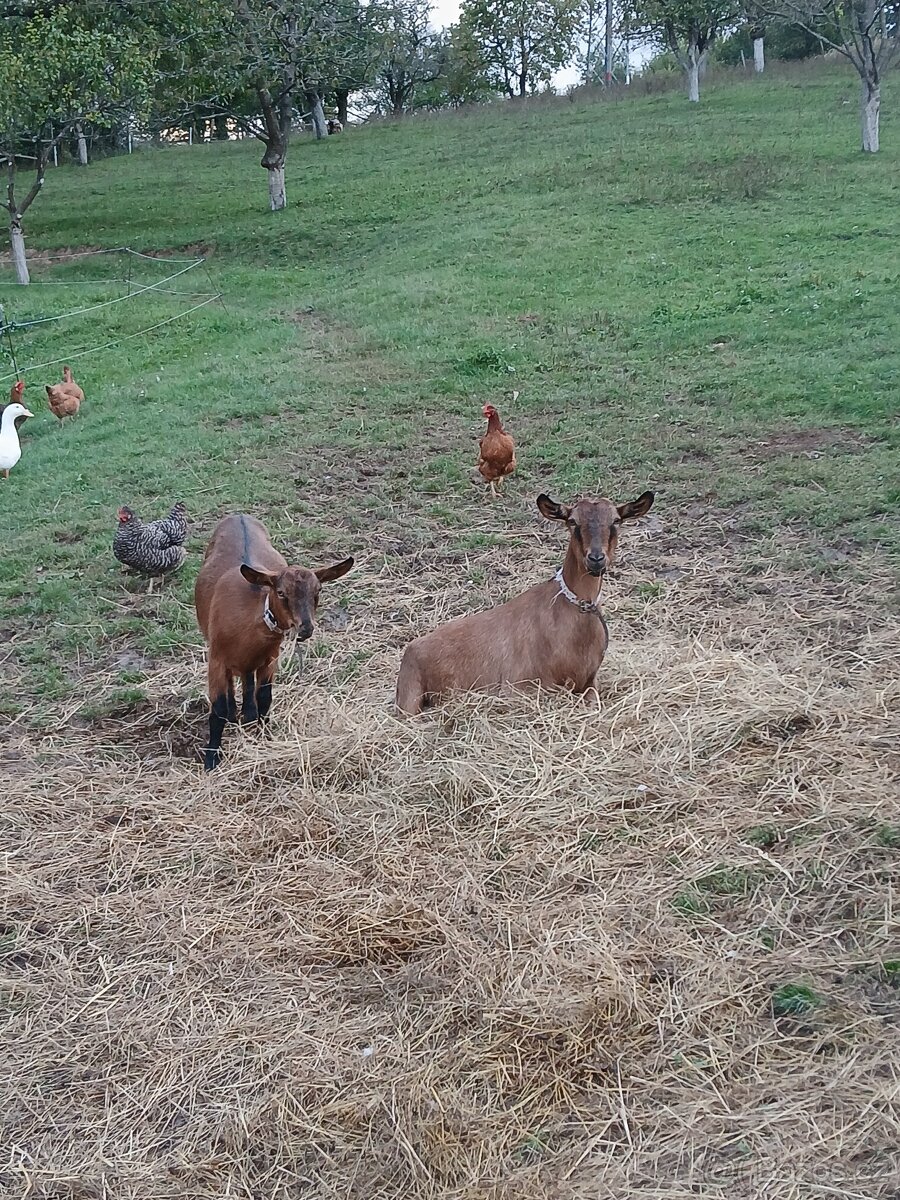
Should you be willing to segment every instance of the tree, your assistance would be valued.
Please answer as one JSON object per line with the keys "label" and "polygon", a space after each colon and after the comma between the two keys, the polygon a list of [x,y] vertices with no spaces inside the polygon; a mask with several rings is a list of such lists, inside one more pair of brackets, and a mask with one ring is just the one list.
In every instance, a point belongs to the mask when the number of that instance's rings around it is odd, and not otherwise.
{"label": "tree", "polygon": [[334,104],[338,120],[344,125],[348,122],[349,94],[361,90],[374,81],[382,49],[379,37],[379,11],[375,3],[364,4],[359,0],[334,0],[332,11],[341,6],[340,24],[343,40],[341,52],[333,63],[326,93]]}
{"label": "tree", "polygon": [[554,74],[572,58],[581,20],[582,0],[463,0],[460,12],[460,30],[492,84],[511,98],[525,96],[549,84]]}
{"label": "tree", "polygon": [[640,31],[663,45],[674,55],[687,79],[689,101],[699,102],[699,78],[715,39],[734,25],[740,14],[739,0],[634,0],[630,21],[634,31]]}
{"label": "tree", "polygon": [[[147,106],[155,65],[155,48],[141,44],[136,37],[106,24],[103,6],[87,14],[81,5],[50,4],[8,7],[0,26],[0,157],[5,162],[7,175],[6,200],[1,202],[8,213],[12,257],[19,284],[29,284],[22,219],[44,186],[46,170],[56,145],[88,122],[98,128],[111,127],[126,113],[140,112]],[[18,189],[18,174],[23,169],[29,170],[32,182],[23,196]]]}
{"label": "tree", "polygon": [[[782,61],[797,61],[824,54],[826,49],[821,36],[814,35],[798,26],[767,17],[764,23],[765,35],[765,58]],[[729,66],[739,65],[754,54],[753,40],[751,36],[751,28],[745,24],[717,44],[713,52],[716,61]],[[832,31],[828,36],[834,36]]]}
{"label": "tree", "polygon": [[752,44],[755,73],[763,74],[765,66],[765,50],[766,16],[755,0],[744,0],[743,9],[743,15]]}
{"label": "tree", "polygon": [[756,0],[764,10],[798,25],[850,61],[859,75],[861,87],[861,118],[862,148],[864,152],[877,153],[880,145],[880,113],[882,77],[886,71],[900,59],[900,2],[896,0]]}
{"label": "tree", "polygon": [[430,26],[430,0],[374,0],[370,6],[373,24],[373,36],[378,47],[378,57],[375,72],[375,103],[380,111],[399,116],[414,107],[416,93],[436,81],[442,73],[445,62],[443,40]]}
{"label": "tree", "polygon": [[[232,0],[232,11],[223,20],[225,40],[231,51],[229,67],[236,87],[228,99],[231,115],[243,129],[263,143],[264,151],[260,164],[267,172],[270,210],[278,211],[286,207],[285,167],[291,122],[282,118],[302,78],[307,61],[306,38],[317,41],[316,17],[325,15],[321,8],[303,9],[287,0]],[[245,116],[248,91],[255,99],[256,114],[250,118]]]}
{"label": "tree", "polygon": [[350,0],[198,0],[177,0],[185,8],[177,14],[174,30],[168,3],[148,6],[144,21],[157,27],[165,43],[168,69],[156,100],[157,122],[162,127],[182,127],[186,123],[225,119],[264,144],[261,165],[267,172],[270,209],[276,211],[286,207],[285,166],[291,128],[298,100],[307,104],[321,134],[325,133],[321,97],[358,54],[360,6]]}

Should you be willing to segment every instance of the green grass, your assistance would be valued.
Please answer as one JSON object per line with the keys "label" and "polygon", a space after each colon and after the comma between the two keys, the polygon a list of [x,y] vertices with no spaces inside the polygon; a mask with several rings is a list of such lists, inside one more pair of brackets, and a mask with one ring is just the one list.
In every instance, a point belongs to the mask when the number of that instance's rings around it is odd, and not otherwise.
{"label": "green grass", "polygon": [[812,1013],[821,1006],[822,1000],[813,989],[803,984],[789,983],[779,988],[771,995],[771,1007],[774,1017],[806,1016]]}
{"label": "green grass", "polygon": [[[130,245],[142,251],[211,246],[210,271],[226,299],[145,337],[72,362],[88,396],[80,421],[60,430],[40,399],[57,368],[29,375],[26,396],[38,415],[26,425],[23,460],[0,490],[0,623],[27,678],[22,705],[65,695],[91,670],[110,672],[117,687],[133,684],[134,668],[115,665],[134,648],[155,661],[197,641],[190,596],[193,568],[146,602],[129,594],[110,552],[115,510],[124,501],[149,517],[184,497],[195,522],[193,563],[216,516],[234,508],[250,508],[308,557],[379,550],[402,505],[404,536],[423,544],[490,550],[490,533],[469,528],[484,507],[470,474],[482,402],[495,400],[519,440],[521,467],[512,489],[523,501],[542,488],[567,496],[584,488],[624,497],[651,485],[698,545],[707,513],[731,513],[749,539],[776,539],[786,525],[802,533],[811,563],[823,547],[896,546],[896,383],[900,361],[900,319],[894,221],[899,150],[891,119],[896,85],[886,86],[884,152],[869,160],[858,153],[855,86],[845,71],[823,70],[710,89],[696,111],[677,94],[607,103],[543,104],[376,126],[318,143],[298,138],[288,162],[288,211],[270,215],[255,143],[181,147],[52,172],[27,224],[30,248]],[[153,295],[15,335],[22,364],[54,360],[164,320],[192,301]],[[122,294],[120,284],[2,290],[9,319],[24,321]],[[116,274],[122,263],[110,255],[38,272],[37,280],[72,280]],[[140,262],[133,281],[160,279],[165,265]],[[194,271],[171,286],[208,292],[209,282]]]}

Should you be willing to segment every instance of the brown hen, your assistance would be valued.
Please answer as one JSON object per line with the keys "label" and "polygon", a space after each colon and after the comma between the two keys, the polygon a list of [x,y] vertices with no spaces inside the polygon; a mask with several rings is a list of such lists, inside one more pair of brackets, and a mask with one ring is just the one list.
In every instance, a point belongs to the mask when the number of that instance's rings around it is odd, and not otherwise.
{"label": "brown hen", "polygon": [[67,417],[73,417],[77,415],[84,397],[84,393],[80,387],[74,380],[69,366],[63,366],[63,382],[56,385],[46,385],[49,407],[54,414],[61,422]]}
{"label": "brown hen", "polygon": [[489,485],[492,496],[498,494],[498,484],[516,469],[515,444],[513,438],[503,429],[499,413],[493,405],[487,404],[483,407],[483,414],[488,420],[487,430],[480,440],[480,450],[477,466],[479,472]]}

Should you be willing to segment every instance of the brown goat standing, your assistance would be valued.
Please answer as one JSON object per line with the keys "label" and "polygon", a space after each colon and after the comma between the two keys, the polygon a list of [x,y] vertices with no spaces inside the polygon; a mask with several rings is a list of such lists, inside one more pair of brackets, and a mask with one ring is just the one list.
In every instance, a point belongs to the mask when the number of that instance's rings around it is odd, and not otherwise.
{"label": "brown goat standing", "polygon": [[403,713],[418,714],[438,697],[453,691],[499,692],[508,687],[566,688],[581,694],[590,687],[607,651],[608,631],[598,604],[602,578],[614,559],[618,530],[622,521],[643,516],[653,504],[654,494],[646,491],[637,500],[618,506],[608,499],[581,499],[569,508],[540,494],[537,508],[549,519],[565,521],[571,533],[564,564],[554,579],[535,586],[511,600],[488,611],[459,618],[408,644],[403,657],[396,687],[396,705]]}
{"label": "brown goat standing", "polygon": [[353,557],[317,570],[291,566],[273,547],[263,523],[246,514],[232,514],[221,519],[208,544],[195,586],[195,604],[199,626],[208,644],[209,741],[205,754],[205,770],[213,770],[221,760],[221,743],[225,722],[237,720],[234,678],[242,679],[242,718],[245,723],[267,718],[272,702],[272,686],[284,634],[295,627],[301,640],[311,637],[321,584],[344,576],[354,564]]}

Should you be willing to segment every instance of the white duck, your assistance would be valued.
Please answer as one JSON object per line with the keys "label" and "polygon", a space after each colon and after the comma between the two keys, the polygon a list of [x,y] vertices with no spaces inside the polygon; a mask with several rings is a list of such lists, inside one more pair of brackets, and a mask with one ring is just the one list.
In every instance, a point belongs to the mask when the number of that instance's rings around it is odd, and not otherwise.
{"label": "white duck", "polygon": [[5,478],[9,477],[10,469],[17,464],[21,456],[21,447],[15,423],[18,418],[23,417],[27,418],[34,416],[24,405],[18,402],[14,402],[7,405],[3,411],[0,423],[0,470]]}

